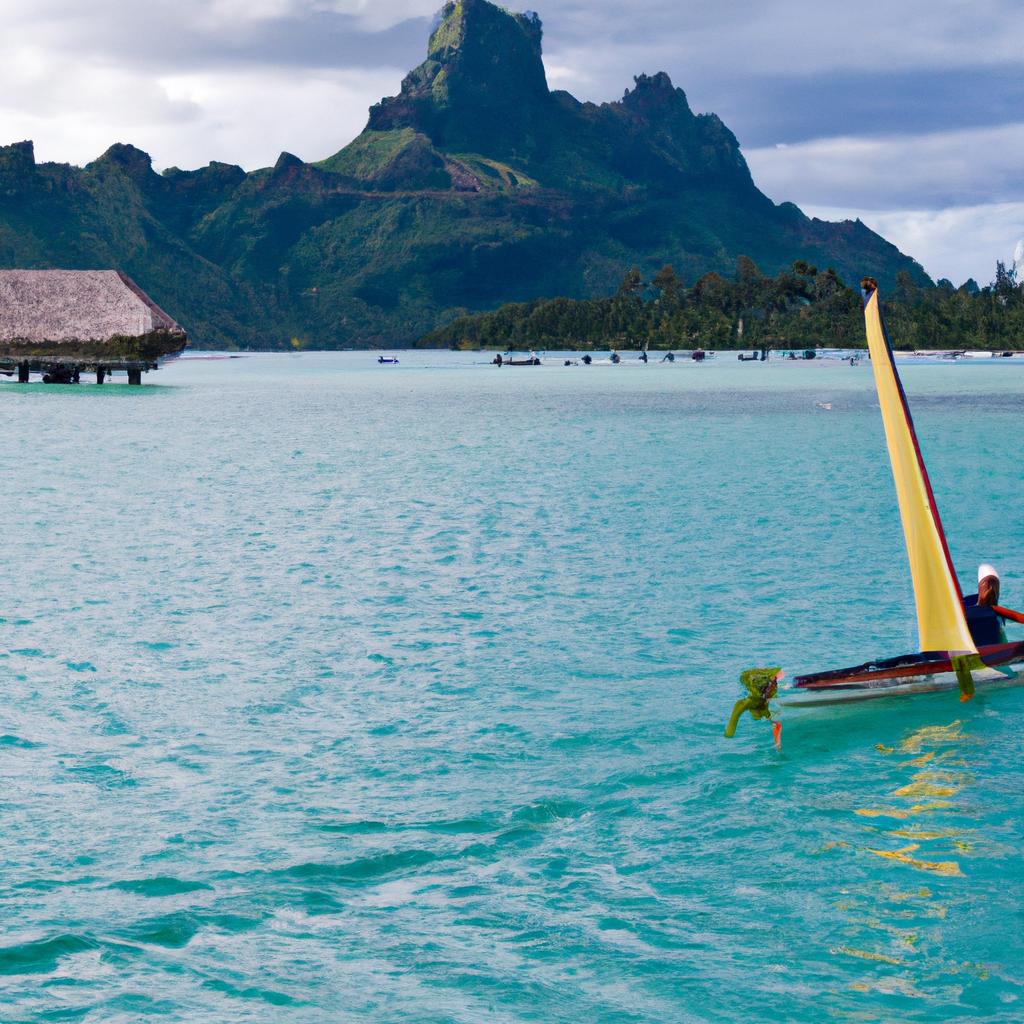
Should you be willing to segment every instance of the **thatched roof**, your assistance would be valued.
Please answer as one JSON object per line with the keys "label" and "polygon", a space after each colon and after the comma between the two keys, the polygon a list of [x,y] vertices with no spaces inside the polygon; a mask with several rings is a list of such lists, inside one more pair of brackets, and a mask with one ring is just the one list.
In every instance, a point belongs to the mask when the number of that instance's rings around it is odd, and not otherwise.
{"label": "thatched roof", "polygon": [[184,333],[179,325],[150,299],[125,275],[113,270],[89,271],[61,270],[0,270],[0,343],[12,341],[67,344],[86,342],[105,342],[113,338],[135,338],[150,334],[154,331]]}

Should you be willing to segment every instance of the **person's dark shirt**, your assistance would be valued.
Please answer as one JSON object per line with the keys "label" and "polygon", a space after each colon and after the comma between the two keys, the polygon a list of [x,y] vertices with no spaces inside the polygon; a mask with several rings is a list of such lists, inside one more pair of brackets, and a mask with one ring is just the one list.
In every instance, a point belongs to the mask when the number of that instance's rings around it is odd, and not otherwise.
{"label": "person's dark shirt", "polygon": [[968,627],[976,647],[988,646],[1004,642],[1000,619],[998,615],[990,607],[978,605],[978,594],[966,596],[963,602]]}

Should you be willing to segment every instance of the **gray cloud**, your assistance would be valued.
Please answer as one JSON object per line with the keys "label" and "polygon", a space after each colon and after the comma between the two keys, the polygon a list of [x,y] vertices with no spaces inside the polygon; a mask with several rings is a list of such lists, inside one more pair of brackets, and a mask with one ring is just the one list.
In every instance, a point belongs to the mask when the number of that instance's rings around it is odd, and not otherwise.
{"label": "gray cloud", "polygon": [[746,154],[756,181],[765,192],[777,200],[788,199],[801,203],[882,209],[907,207],[931,209],[1024,199],[1020,172],[1024,162],[1024,120],[1018,123],[920,135],[844,136],[821,138],[802,143],[750,150]]}
{"label": "gray cloud", "polygon": [[1024,111],[1024,75],[1019,65],[991,65],[958,74],[932,68],[876,72],[837,71],[826,76],[785,73],[737,78],[726,75],[705,78],[694,95],[701,105],[715,111],[728,122],[746,148],[789,143],[836,135],[884,136],[910,132],[915,135],[948,132],[955,129],[998,126],[1018,121]]}
{"label": "gray cloud", "polygon": [[541,13],[548,29],[549,53],[600,50],[617,65],[617,54],[657,56],[699,76],[724,69],[737,77],[799,71],[817,76],[844,71],[888,72],[929,68],[951,71],[987,65],[1018,64],[1024,51],[1024,27],[1018,3],[1007,0],[983,0],[970,4],[937,4],[932,0],[861,0],[856,4],[800,0],[764,0],[756,5],[745,0],[720,0],[713,4],[667,0],[636,0],[628,5],[586,0],[566,0]]}
{"label": "gray cloud", "polygon": [[401,66],[421,60],[425,44],[426,18],[397,17],[397,12],[428,8],[433,3],[395,3],[396,18],[384,17],[388,4],[374,5],[375,19],[359,13],[360,0],[340,0],[334,5],[307,0],[235,0],[132,3],[128,0],[97,0],[86,7],[70,0],[44,0],[38,7],[19,0],[9,0],[14,9],[5,12],[5,48],[88,59],[158,75],[172,71],[227,68],[242,66],[326,68],[341,69]]}

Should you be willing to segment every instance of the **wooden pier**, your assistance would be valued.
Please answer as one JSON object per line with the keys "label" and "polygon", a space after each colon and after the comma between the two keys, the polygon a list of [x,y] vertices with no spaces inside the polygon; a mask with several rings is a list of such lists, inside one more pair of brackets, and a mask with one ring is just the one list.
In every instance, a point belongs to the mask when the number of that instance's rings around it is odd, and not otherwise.
{"label": "wooden pier", "polygon": [[17,376],[18,383],[29,383],[32,374],[39,374],[43,383],[76,384],[80,382],[82,374],[94,374],[96,384],[101,385],[113,378],[114,373],[126,373],[128,385],[140,386],[142,382],[142,373],[159,368],[157,361],[143,360],[105,360],[101,362],[67,358],[41,357],[22,358],[0,355],[0,374],[9,377]]}

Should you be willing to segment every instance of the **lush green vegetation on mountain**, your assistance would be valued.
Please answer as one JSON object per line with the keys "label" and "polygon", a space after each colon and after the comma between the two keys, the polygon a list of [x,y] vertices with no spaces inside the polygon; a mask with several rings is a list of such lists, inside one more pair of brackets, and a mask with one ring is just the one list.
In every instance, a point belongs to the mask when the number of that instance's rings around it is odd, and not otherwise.
{"label": "lush green vegetation on mountain", "polygon": [[449,2],[429,42],[427,59],[404,79],[400,93],[372,107],[366,131],[339,153],[312,165],[283,153],[275,166],[247,174],[239,167],[215,163],[199,170],[155,172],[146,153],[119,143],[86,168],[35,163],[31,142],[0,148],[0,267],[116,268],[125,271],[189,330],[194,344],[249,347],[342,347],[403,344],[466,313],[552,294],[588,300],[612,292],[630,265],[649,277],[669,262],[690,282],[710,272],[729,274],[742,253],[773,275],[800,259],[835,269],[849,280],[868,272],[890,287],[900,271],[921,285],[929,282],[920,266],[858,221],[834,224],[808,218],[793,204],[776,205],[755,187],[734,135],[714,114],[695,114],[666,74],[640,75],[621,101],[596,105],[548,88],[541,56],[541,24],[535,15],[512,14],[485,0]]}
{"label": "lush green vegetation on mountain", "polygon": [[[761,348],[864,347],[860,294],[847,286],[831,267],[823,272],[802,260],[775,277],[764,276],[750,259],[742,256],[729,279],[712,271],[685,288],[672,266],[665,266],[647,282],[637,267],[628,271],[615,296],[586,300],[560,298],[505,305],[494,312],[463,317],[423,337],[420,344],[427,347],[542,349],[677,348],[750,349]],[[972,281],[957,289],[948,281],[922,288],[907,272],[898,273],[893,291],[882,295],[890,337],[898,349],[1008,349],[1024,347],[1024,283],[1019,283],[1013,270],[998,263],[995,282],[981,289]]]}

